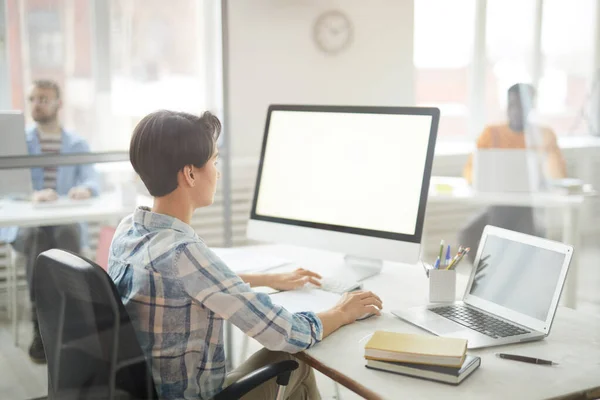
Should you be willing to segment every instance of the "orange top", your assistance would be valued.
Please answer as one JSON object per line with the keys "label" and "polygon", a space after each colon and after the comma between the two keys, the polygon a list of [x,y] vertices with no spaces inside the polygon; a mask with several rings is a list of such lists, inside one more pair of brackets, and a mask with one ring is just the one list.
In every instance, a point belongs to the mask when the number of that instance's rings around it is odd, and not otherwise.
{"label": "orange top", "polygon": [[[508,124],[487,126],[477,140],[477,149],[486,148],[490,149],[494,148],[501,149],[519,149],[532,148],[533,146],[526,146],[525,139],[525,135],[521,132],[515,132],[511,130]],[[557,179],[566,177],[566,165],[564,159],[558,146],[556,137],[553,131],[548,128],[541,127],[540,130],[542,141],[541,150],[547,154],[547,170],[551,178]],[[470,156],[464,168],[463,175],[466,180],[471,184],[472,178],[472,171],[473,155]]]}

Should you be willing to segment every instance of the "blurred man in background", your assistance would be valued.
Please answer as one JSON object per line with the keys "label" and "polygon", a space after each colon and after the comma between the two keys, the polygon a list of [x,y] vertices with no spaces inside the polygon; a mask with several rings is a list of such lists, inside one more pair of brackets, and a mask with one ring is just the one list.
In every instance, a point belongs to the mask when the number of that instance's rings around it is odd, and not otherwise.
{"label": "blurred man in background", "polygon": [[[531,121],[531,114],[535,107],[536,91],[533,85],[518,83],[509,88],[507,103],[507,123],[487,126],[477,140],[477,149],[535,149],[542,153],[546,161],[544,167],[546,176],[557,179],[566,177],[566,167],[564,159],[558,146],[556,136],[551,129],[537,125]],[[488,224],[524,233],[535,235],[542,235],[542,230],[535,227],[534,210],[530,207],[493,206],[471,219],[461,230],[459,234],[459,242],[464,245],[476,250],[484,227]],[[464,169],[463,175],[468,182],[472,183],[473,156],[471,155]],[[476,251],[471,251],[469,255],[470,261],[474,261]]]}
{"label": "blurred man in background", "polygon": [[[62,128],[58,115],[62,104],[60,88],[57,83],[49,80],[38,80],[33,83],[29,98],[32,116],[35,126],[26,132],[28,151],[30,155],[69,153],[86,153],[90,151],[87,141],[77,135]],[[41,252],[54,248],[60,248],[80,253],[82,245],[82,226],[78,224],[24,228],[7,228],[5,232],[1,232],[6,241],[12,244],[13,248],[26,256],[26,271],[31,301],[34,330],[33,340],[29,349],[29,355],[34,362],[42,363],[46,361],[45,354],[38,327],[34,294],[32,286],[33,267],[37,257]],[[85,199],[98,194],[99,186],[97,175],[92,165],[71,165],[55,167],[32,168],[33,202],[47,202],[56,200],[62,195],[77,200]]]}

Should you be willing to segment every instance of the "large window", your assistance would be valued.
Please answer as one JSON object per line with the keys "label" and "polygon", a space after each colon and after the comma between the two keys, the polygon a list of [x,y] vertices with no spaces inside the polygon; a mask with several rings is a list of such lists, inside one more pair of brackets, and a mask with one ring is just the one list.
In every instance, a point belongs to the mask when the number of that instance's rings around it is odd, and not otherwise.
{"label": "large window", "polygon": [[595,38],[597,1],[593,0],[415,0],[414,54],[416,99],[417,105],[431,105],[439,107],[442,115],[439,132],[441,139],[465,138],[478,134],[480,125],[503,122],[506,118],[506,91],[512,84],[520,82],[537,84],[539,96],[536,118],[553,129],[558,135],[587,134],[590,130],[583,115],[590,112],[589,94],[594,84],[594,60],[596,43]]}
{"label": "large window", "polygon": [[588,106],[588,95],[590,91],[593,79],[593,66],[596,4],[596,0],[579,0],[575,1],[555,0],[545,0],[543,9],[542,42],[542,61],[543,71],[539,86],[539,109],[540,115],[544,122],[561,134],[587,133],[589,128],[583,121],[582,111]]}
{"label": "large window", "polygon": [[485,97],[485,123],[491,123],[505,121],[507,90],[513,84],[519,82],[532,82],[533,76],[533,61],[536,0],[488,0],[486,10],[486,48]]}
{"label": "large window", "polygon": [[7,0],[10,76],[12,89],[11,108],[24,110],[30,123],[30,106],[27,100],[30,84],[34,79],[47,78],[56,80],[62,88],[64,105],[60,115],[65,128],[73,130],[88,140],[93,151],[127,150],[132,127],[147,113],[163,108],[199,113],[208,108],[220,114],[220,83],[218,75],[220,59],[218,2],[210,0],[108,0],[104,1],[84,0],[69,1],[59,0]]}
{"label": "large window", "polygon": [[469,109],[468,104],[469,80],[469,70],[472,58],[475,23],[475,0],[448,1],[444,0],[415,0],[414,43],[415,87],[415,97],[417,105],[439,106],[441,113],[439,134],[446,137],[464,135],[468,128]]}

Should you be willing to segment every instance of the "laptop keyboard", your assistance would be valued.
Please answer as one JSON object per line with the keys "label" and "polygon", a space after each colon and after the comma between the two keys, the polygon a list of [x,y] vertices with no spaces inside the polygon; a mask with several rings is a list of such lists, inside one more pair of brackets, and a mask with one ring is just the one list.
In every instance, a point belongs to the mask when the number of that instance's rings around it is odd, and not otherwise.
{"label": "laptop keyboard", "polygon": [[464,326],[493,338],[501,338],[525,334],[530,332],[517,326],[505,322],[472,308],[461,305],[451,305],[432,309],[430,311]]}

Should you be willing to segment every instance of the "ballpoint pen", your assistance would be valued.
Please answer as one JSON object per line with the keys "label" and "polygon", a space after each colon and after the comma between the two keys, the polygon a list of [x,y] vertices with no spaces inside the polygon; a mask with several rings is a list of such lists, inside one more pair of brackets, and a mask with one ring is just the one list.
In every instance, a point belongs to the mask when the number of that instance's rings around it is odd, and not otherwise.
{"label": "ballpoint pen", "polygon": [[450,253],[451,249],[449,244],[447,247],[445,262],[444,266],[445,265],[447,268],[450,264]]}
{"label": "ballpoint pen", "polygon": [[443,256],[444,244],[444,240],[441,240],[440,245],[439,257],[440,263],[440,267],[442,262]]}
{"label": "ballpoint pen", "polygon": [[461,262],[464,257],[464,256],[468,254],[470,250],[470,248],[467,248],[463,250],[463,251],[460,255],[456,260],[455,262],[451,264],[451,265],[448,269],[452,270],[456,268],[459,263]]}
{"label": "ballpoint pen", "polygon": [[465,253],[463,252],[458,258],[455,262],[449,269],[453,270],[454,269],[455,269],[457,265],[461,262],[463,258]]}
{"label": "ballpoint pen", "polygon": [[558,363],[553,362],[549,360],[540,359],[526,356],[510,354],[502,353],[496,353],[496,356],[500,358],[505,359],[523,362],[534,364],[545,365],[558,365]]}
{"label": "ballpoint pen", "polygon": [[452,266],[456,263],[459,258],[459,254],[457,254],[451,261],[449,264],[445,269],[448,270],[452,269]]}
{"label": "ballpoint pen", "polygon": [[452,259],[448,266],[446,268],[448,271],[454,265],[462,254],[462,253],[464,250],[462,246],[459,246],[458,252],[457,253]]}

